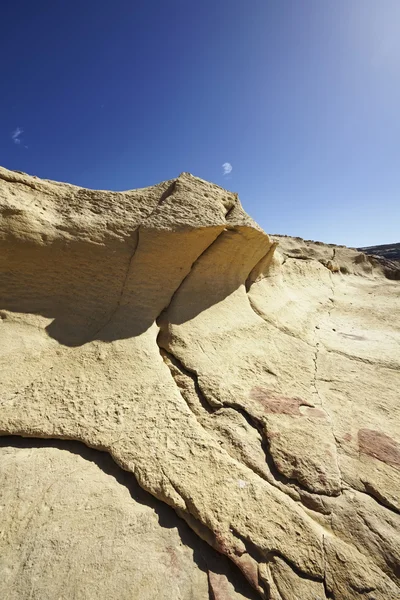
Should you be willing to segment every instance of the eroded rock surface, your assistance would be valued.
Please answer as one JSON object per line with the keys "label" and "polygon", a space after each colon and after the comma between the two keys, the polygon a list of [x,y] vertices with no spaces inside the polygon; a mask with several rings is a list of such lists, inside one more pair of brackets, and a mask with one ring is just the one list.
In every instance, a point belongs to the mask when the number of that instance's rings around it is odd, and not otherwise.
{"label": "eroded rock surface", "polygon": [[[0,499],[6,515],[0,566],[9,577],[8,598],[55,598],[54,571],[63,551],[38,572],[24,558],[27,544],[21,543],[24,527],[32,528],[32,539],[47,552],[53,541],[48,529],[61,521],[60,541],[69,535],[72,517],[43,515],[39,500],[54,480],[74,470],[81,483],[73,482],[66,507],[63,497],[51,497],[56,515],[74,514],[86,498],[105,493],[92,531],[89,525],[85,544],[67,564],[73,575],[69,598],[111,597],[112,588],[98,581],[100,565],[112,569],[113,547],[97,542],[103,520],[118,548],[122,540],[124,569],[116,568],[109,585],[135,598],[251,598],[243,583],[245,577],[257,596],[279,600],[399,598],[400,560],[400,407],[400,283],[387,277],[385,266],[358,251],[279,236],[269,237],[245,214],[236,195],[187,174],[154,187],[122,193],[91,191],[0,169],[0,431],[1,435],[78,441],[108,453],[142,489],[169,506],[194,532],[190,543],[153,516],[123,489],[117,492],[98,464],[87,467],[83,457],[56,447],[18,448],[8,442],[0,455]],[[139,511],[151,534],[141,542],[135,527],[127,525]],[[193,557],[200,537],[211,548],[206,568]],[[167,566],[161,577],[169,583],[156,593],[158,561]],[[227,557],[232,569],[208,566],[221,555]],[[174,565],[164,559],[170,547],[180,549]],[[20,515],[30,510],[33,519],[25,526]],[[111,510],[113,493],[120,508]],[[88,561],[88,579],[80,566]]]}
{"label": "eroded rock surface", "polygon": [[2,598],[19,600],[23,598],[52,599],[56,598],[141,599],[205,599],[213,587],[225,590],[225,598],[237,600],[254,597],[248,585],[236,575],[228,561],[207,546],[170,509],[141,490],[133,477],[119,468],[107,454],[89,449],[77,442],[30,440],[18,438],[3,438],[0,442],[0,471],[2,530],[0,541],[1,570],[0,593]]}

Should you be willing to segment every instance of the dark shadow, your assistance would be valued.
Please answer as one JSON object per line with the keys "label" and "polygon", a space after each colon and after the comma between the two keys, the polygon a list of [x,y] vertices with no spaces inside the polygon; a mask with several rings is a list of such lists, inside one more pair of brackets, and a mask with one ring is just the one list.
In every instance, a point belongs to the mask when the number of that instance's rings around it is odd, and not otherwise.
{"label": "dark shadow", "polygon": [[165,202],[174,192],[176,190],[177,184],[176,180],[173,180],[172,182],[163,193],[160,197],[158,205],[159,206]]}
{"label": "dark shadow", "polygon": [[[113,477],[118,483],[126,488],[135,502],[153,509],[157,515],[160,526],[164,528],[176,528],[183,544],[193,550],[193,558],[198,567],[205,573],[211,571],[216,574],[225,575],[234,587],[236,591],[250,600],[256,600],[258,597],[239,570],[224,556],[215,551],[197,536],[182,519],[177,516],[173,509],[155,498],[141,488],[132,474],[120,468],[114,461],[108,453],[92,449],[80,442],[65,440],[26,438],[15,436],[0,437],[0,447],[27,448],[52,448],[67,451],[95,464],[106,474]],[[210,597],[214,598],[211,592]]]}
{"label": "dark shadow", "polygon": [[132,255],[137,245],[137,232],[133,232],[130,240],[123,244],[104,246],[81,242],[60,240],[46,245],[38,245],[30,242],[10,245],[7,253],[2,249],[0,256],[0,310],[37,315],[53,320],[45,329],[49,336],[66,346],[80,346],[94,334],[99,327],[107,322],[120,301],[123,286]]}
{"label": "dark shadow", "polygon": [[[171,322],[178,324],[184,323],[228,296],[244,283],[258,258],[255,248],[263,248],[264,233],[253,245],[254,231],[248,227],[221,230],[221,225],[197,229],[167,230],[141,227],[132,233],[129,241],[99,245],[83,241],[60,240],[40,245],[31,242],[14,244],[6,256],[0,257],[0,311],[4,310],[2,318],[7,318],[7,311],[37,315],[53,320],[45,329],[49,336],[65,346],[77,347],[94,340],[109,342],[138,336],[151,327],[169,305],[176,291],[187,278],[187,259],[183,249],[187,246],[189,255],[195,255],[194,248],[200,251],[191,267],[196,263],[197,270],[181,292],[179,303],[175,303]],[[167,198],[171,192],[170,186],[163,195]]]}

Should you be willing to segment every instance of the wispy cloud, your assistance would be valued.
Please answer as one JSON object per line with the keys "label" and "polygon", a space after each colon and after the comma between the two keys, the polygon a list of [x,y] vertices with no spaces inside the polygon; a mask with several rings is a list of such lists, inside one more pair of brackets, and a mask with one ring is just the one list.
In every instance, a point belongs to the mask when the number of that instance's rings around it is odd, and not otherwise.
{"label": "wispy cloud", "polygon": [[233,167],[232,166],[229,162],[225,162],[222,166],[223,170],[223,174],[224,176],[229,175],[232,171]]}
{"label": "wispy cloud", "polygon": [[15,144],[21,144],[21,136],[24,130],[22,128],[18,127],[12,132],[11,137],[12,139]]}

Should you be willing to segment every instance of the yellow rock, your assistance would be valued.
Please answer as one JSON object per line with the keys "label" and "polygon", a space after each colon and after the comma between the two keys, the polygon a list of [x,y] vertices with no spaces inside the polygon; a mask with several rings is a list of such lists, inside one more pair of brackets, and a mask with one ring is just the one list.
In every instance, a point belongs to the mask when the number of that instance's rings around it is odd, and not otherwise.
{"label": "yellow rock", "polygon": [[[236,195],[185,173],[175,179],[149,188],[124,192],[93,191],[0,169],[0,433],[5,436],[0,453],[0,502],[3,514],[0,567],[0,594],[6,598],[164,598],[232,600],[257,596],[279,600],[354,599],[399,599],[400,539],[400,293],[399,282],[388,279],[380,262],[352,249],[267,234],[244,212]],[[109,454],[117,465],[111,480],[104,464],[77,447],[76,441]],[[169,505],[194,533],[168,521],[153,518],[162,510],[148,494]],[[126,491],[138,484],[143,491],[140,503]],[[221,564],[219,554],[230,560]]]}

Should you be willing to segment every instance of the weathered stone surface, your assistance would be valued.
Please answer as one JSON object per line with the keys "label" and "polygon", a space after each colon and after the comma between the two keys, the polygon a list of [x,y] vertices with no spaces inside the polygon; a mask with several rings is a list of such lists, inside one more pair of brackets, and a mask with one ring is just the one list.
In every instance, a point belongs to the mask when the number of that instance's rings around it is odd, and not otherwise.
{"label": "weathered stone surface", "polygon": [[[358,251],[283,237],[269,238],[244,212],[236,196],[188,174],[151,188],[121,193],[89,191],[0,169],[0,433],[5,436],[75,440],[108,453],[142,489],[170,506],[211,548],[206,568],[195,561],[197,545],[153,522],[147,499],[143,519],[155,544],[137,539],[137,530],[127,525],[140,510],[125,489],[113,488],[101,465],[86,468],[84,459],[55,448],[15,449],[10,442],[0,455],[1,501],[5,506],[4,549],[0,564],[10,578],[9,598],[53,598],[58,593],[54,574],[60,554],[34,574],[25,560],[20,540],[26,527],[46,556],[53,520],[48,516],[43,530],[40,498],[57,477],[66,479],[68,503],[63,495],[52,498],[55,514],[66,515],[56,543],[66,539],[84,494],[98,496],[105,490],[93,529],[88,524],[87,549],[66,562],[75,588],[65,597],[88,598],[113,596],[110,585],[141,598],[250,598],[250,590],[239,589],[233,578],[245,577],[260,597],[280,600],[328,598],[399,599],[400,470],[399,466],[400,308],[399,282],[387,279],[380,261],[371,261]],[[123,554],[109,582],[98,582],[100,568],[110,569],[115,560],[111,546],[98,545],[102,523]],[[219,554],[228,557],[234,571],[216,566]],[[166,563],[169,547],[180,548],[177,559]],[[120,523],[110,505],[118,495]],[[29,508],[33,517],[27,526],[21,517]],[[168,565],[158,579],[158,562]],[[80,568],[88,560],[88,574]],[[75,479],[67,483],[72,467]],[[10,485],[10,471],[17,474]]]}
{"label": "weathered stone surface", "polygon": [[0,450],[0,506],[2,517],[2,535],[0,539],[0,596],[9,599],[34,598],[45,600],[78,598],[167,599],[176,598],[201,600],[208,597],[210,584],[225,591],[225,598],[236,600],[252,597],[251,589],[242,581],[238,581],[229,563],[200,541],[171,509],[148,496],[129,474],[119,469],[108,455],[87,448],[80,443],[27,440],[3,438]]}
{"label": "weathered stone surface", "polygon": [[400,280],[400,243],[396,243],[390,244],[361,248],[357,249],[369,256],[369,260],[376,264],[379,260],[383,267],[385,276],[389,279]]}

